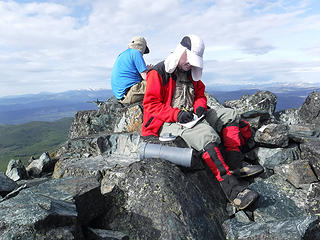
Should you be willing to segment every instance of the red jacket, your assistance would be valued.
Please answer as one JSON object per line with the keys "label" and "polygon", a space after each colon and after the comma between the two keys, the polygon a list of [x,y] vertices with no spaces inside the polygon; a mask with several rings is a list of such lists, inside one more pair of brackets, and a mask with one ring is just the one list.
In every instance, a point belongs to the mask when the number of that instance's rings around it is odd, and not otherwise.
{"label": "red jacket", "polygon": [[[143,102],[144,111],[143,116],[143,124],[141,132],[143,136],[147,136],[152,135],[158,136],[160,127],[162,126],[164,122],[177,122],[177,116],[181,109],[171,107],[171,101],[175,88],[175,75],[165,72],[164,62],[159,62],[153,69],[148,72],[147,77],[147,84]],[[207,109],[207,100],[205,94],[205,86],[202,81],[193,81],[190,74],[190,78],[193,82],[194,88],[195,90],[194,111],[201,106]]]}

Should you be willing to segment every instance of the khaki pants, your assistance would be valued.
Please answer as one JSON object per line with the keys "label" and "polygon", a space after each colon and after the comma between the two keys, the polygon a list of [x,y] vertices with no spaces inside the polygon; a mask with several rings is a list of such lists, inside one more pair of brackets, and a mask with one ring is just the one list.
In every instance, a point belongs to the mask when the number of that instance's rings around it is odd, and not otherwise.
{"label": "khaki pants", "polygon": [[124,104],[130,104],[142,101],[143,100],[146,87],[146,80],[144,80],[132,86],[126,94],[125,93],[124,99],[118,101],[121,103]]}
{"label": "khaki pants", "polygon": [[213,142],[214,143],[220,144],[221,140],[218,134],[222,130],[223,126],[236,120],[237,116],[236,111],[230,108],[219,107],[215,107],[208,110],[206,115],[206,119],[201,122],[197,124],[192,128],[186,128],[182,126],[178,123],[164,123],[160,131],[159,135],[162,136],[163,134],[170,133],[175,136],[179,136],[186,142],[188,146],[198,151],[200,151],[204,149],[206,145]]}

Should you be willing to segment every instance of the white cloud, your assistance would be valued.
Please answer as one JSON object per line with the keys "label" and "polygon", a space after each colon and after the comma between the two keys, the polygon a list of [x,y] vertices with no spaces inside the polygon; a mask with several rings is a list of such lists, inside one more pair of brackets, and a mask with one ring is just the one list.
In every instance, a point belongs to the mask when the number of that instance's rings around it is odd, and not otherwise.
{"label": "white cloud", "polygon": [[253,86],[257,87],[271,85],[269,86],[284,85],[307,86],[311,85],[320,87],[319,79],[320,71],[320,61],[314,62],[277,61],[227,61],[222,62],[214,61],[208,61],[206,65],[207,70],[204,74],[204,81],[207,86],[215,87],[215,85],[226,85],[233,86],[231,85],[243,86],[243,88],[249,88]]}
{"label": "white cloud", "polygon": [[264,77],[270,82],[294,82],[303,81],[307,78],[315,78],[312,74],[318,73],[317,64],[319,60],[319,42],[313,36],[320,36],[320,14],[313,9],[313,2],[300,0],[291,1],[241,0],[237,1],[225,0],[165,0],[161,1],[145,0],[136,1],[126,0],[111,1],[99,0],[68,0],[30,1],[26,3],[10,0],[0,2],[0,96],[43,91],[61,91],[80,88],[97,88],[110,87],[110,74],[113,62],[118,54],[126,48],[129,40],[133,35],[144,35],[152,52],[144,57],[148,63],[156,63],[166,57],[175,47],[183,35],[190,33],[197,34],[203,38],[206,46],[205,59],[207,63],[204,76],[216,76],[214,80],[222,79],[222,83],[232,82],[237,75],[243,84],[254,85],[259,77]]}
{"label": "white cloud", "polygon": [[275,49],[272,45],[264,43],[258,38],[254,38],[250,39],[247,39],[239,43],[240,47],[242,47],[242,51],[249,54],[260,55],[266,54],[274,49]]}

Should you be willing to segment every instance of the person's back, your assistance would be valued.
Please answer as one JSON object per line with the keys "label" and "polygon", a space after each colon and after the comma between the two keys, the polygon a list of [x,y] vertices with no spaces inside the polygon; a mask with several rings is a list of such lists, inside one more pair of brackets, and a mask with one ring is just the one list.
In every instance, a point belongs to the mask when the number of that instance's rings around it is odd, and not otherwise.
{"label": "person's back", "polygon": [[146,70],[146,66],[144,60],[143,62],[142,54],[139,50],[133,49],[127,49],[119,55],[114,64],[113,69],[112,67],[111,82],[112,90],[114,95],[117,99],[121,99],[125,94],[127,89],[134,85],[134,84],[139,83],[142,79],[140,73]]}
{"label": "person's back", "polygon": [[149,49],[144,38],[142,37],[134,37],[128,45],[128,49],[122,52],[117,58],[113,66],[111,76],[111,84],[112,90],[114,95],[120,103],[129,104],[141,101],[143,99],[146,85],[145,81],[146,77],[147,67],[143,58],[143,54],[149,53]]}

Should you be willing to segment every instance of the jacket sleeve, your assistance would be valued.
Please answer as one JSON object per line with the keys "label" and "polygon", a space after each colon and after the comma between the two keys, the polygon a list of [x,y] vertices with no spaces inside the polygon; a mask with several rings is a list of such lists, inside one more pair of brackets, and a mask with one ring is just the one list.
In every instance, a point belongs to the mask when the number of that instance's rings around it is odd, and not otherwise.
{"label": "jacket sleeve", "polygon": [[[180,109],[176,108],[172,108],[170,104],[166,103],[166,98],[169,94],[163,86],[161,77],[157,71],[152,70],[148,72],[147,79],[147,84],[144,98],[143,102],[144,110],[154,117],[165,122],[176,122],[178,113],[179,113]],[[171,99],[170,102],[171,104]]]}
{"label": "jacket sleeve", "polygon": [[194,106],[194,110],[196,113],[196,109],[201,106],[202,107],[204,107],[207,111],[207,99],[205,95],[205,86],[201,80],[194,82],[195,92],[195,98],[193,108]]}

